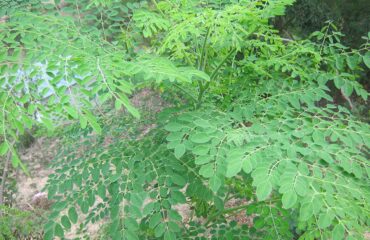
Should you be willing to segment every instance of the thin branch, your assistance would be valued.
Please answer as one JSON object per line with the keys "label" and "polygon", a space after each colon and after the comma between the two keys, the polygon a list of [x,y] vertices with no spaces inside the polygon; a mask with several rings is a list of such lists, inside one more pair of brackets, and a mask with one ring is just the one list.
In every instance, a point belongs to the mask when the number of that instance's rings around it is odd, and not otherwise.
{"label": "thin branch", "polygon": [[0,205],[4,204],[4,200],[5,184],[7,176],[7,174],[9,170],[9,164],[12,157],[12,152],[9,148],[7,155],[5,159],[3,171],[1,180],[0,193]]}
{"label": "thin branch", "polygon": [[205,70],[203,69],[202,69],[205,64],[203,64],[203,61],[205,61],[205,59],[206,45],[210,31],[210,27],[208,27],[204,41],[202,47],[200,59],[198,63],[198,70]]}
{"label": "thin branch", "polygon": [[197,109],[201,106],[202,102],[202,99],[206,90],[208,89],[210,84],[216,77],[219,70],[230,57],[231,56],[235,53],[236,49],[232,49],[216,68],[212,73],[210,77],[210,80],[203,86],[204,85],[200,85],[200,91],[198,96],[198,100],[196,108]]}
{"label": "thin branch", "polygon": [[195,102],[197,102],[197,100],[195,96],[194,96],[189,92],[177,84],[176,83],[172,85],[174,85],[174,86],[183,92],[190,97],[191,97],[191,99]]}

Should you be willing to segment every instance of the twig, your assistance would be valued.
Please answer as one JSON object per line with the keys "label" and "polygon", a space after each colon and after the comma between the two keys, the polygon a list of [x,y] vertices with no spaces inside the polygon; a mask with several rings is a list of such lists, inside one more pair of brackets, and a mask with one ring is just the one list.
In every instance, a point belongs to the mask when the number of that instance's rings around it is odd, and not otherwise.
{"label": "twig", "polygon": [[4,167],[1,180],[0,195],[0,205],[4,204],[4,198],[5,184],[7,176],[7,174],[9,167],[10,160],[12,156],[12,152],[13,151],[9,150],[6,157],[4,165]]}
{"label": "twig", "polygon": [[343,98],[347,101],[349,105],[351,110],[353,110],[354,107],[352,102],[349,96],[348,98],[344,93],[343,88],[341,88],[340,91]]}

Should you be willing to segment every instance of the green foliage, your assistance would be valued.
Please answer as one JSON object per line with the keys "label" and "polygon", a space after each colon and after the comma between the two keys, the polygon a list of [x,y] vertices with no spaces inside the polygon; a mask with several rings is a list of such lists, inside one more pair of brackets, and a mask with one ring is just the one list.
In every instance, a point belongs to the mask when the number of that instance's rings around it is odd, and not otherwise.
{"label": "green foliage", "polygon": [[[15,194],[17,191],[17,182],[14,176],[14,171],[13,171],[10,169],[8,169],[7,174],[8,175],[5,181],[4,181],[3,203],[3,204],[7,206],[12,206],[10,205],[14,204],[15,198]],[[4,165],[2,160],[0,167],[0,183],[2,183],[3,181]]]}
{"label": "green foliage", "polygon": [[[65,157],[65,161],[55,163],[56,174],[51,175],[48,184],[49,197],[59,200],[53,205],[51,215],[45,229],[46,236],[61,235],[70,228],[70,224],[80,222],[82,227],[89,223],[98,221],[108,215],[111,220],[109,234],[112,239],[118,239],[125,235],[127,239],[141,239],[141,235],[146,233],[153,237],[159,238],[163,236],[181,231],[179,227],[182,220],[181,216],[171,208],[174,204],[185,203],[185,195],[179,190],[188,184],[188,191],[195,191],[191,194],[204,195],[203,181],[192,169],[194,164],[190,162],[177,160],[171,151],[167,149],[163,139],[166,135],[162,132],[151,134],[138,141],[132,140],[122,141],[122,138],[112,136],[108,124],[107,129],[103,129],[104,136],[94,137],[87,137],[78,144],[66,142],[60,154]],[[112,138],[112,143],[108,145],[102,144],[105,138]],[[72,134],[81,135],[85,134],[74,129]],[[150,228],[143,232],[139,231],[145,226]],[[132,128],[125,123],[124,128]],[[63,215],[62,212],[68,212],[68,215]],[[133,140],[137,137],[133,134]],[[82,150],[80,154],[75,153]]]}
{"label": "green foliage", "polygon": [[351,1],[339,0],[297,0],[295,4],[287,9],[286,14],[273,20],[274,25],[286,35],[298,38],[309,35],[311,32],[321,28],[324,26],[326,21],[332,21],[339,26],[340,31],[345,34],[344,41],[352,46],[357,47],[363,43],[362,36],[367,34],[370,29],[370,2],[366,0],[355,0]]}
{"label": "green foliage", "polygon": [[[79,8],[67,2],[67,10],[74,18],[58,14],[63,8],[45,13],[40,9],[24,13],[13,14],[8,22],[0,27],[0,37],[5,48],[1,62],[15,69],[3,68],[0,98],[3,104],[2,123],[3,138],[0,153],[14,152],[8,136],[16,139],[16,132],[40,122],[52,128],[56,120],[70,118],[78,122],[60,131],[64,136],[63,145],[53,164],[56,173],[51,174],[47,186],[49,197],[55,201],[45,229],[45,239],[62,238],[74,225],[78,225],[81,236],[88,237],[87,225],[108,218],[106,238],[117,239],[266,239],[361,239],[368,226],[369,210],[369,161],[370,133],[368,124],[356,119],[346,107],[338,105],[332,98],[332,91],[339,91],[346,102],[351,106],[350,96],[356,95],[367,101],[368,93],[357,81],[359,75],[369,64],[369,39],[358,49],[351,49],[341,44],[341,34],[331,22],[305,40],[298,41],[282,38],[268,23],[272,17],[283,15],[286,7],[292,4],[292,0],[246,1],[155,1],[135,3],[98,0]],[[190,101],[185,107],[165,109],[152,120],[139,120],[103,112],[97,118],[92,115],[93,109],[114,101],[116,110],[123,106],[136,117],[139,111],[130,105],[128,97],[133,88],[153,84],[172,93],[174,87],[181,90],[181,97]],[[240,211],[253,219],[253,226],[238,226],[227,217]],[[197,219],[186,224],[177,208],[179,204],[190,204]],[[226,207],[229,199],[250,199],[246,206]],[[156,127],[148,133],[139,129],[151,124]],[[19,75],[25,78],[39,76],[36,81],[24,82]],[[61,80],[74,85],[61,86]],[[206,217],[204,225],[200,220]]]}
{"label": "green foliage", "polygon": [[36,219],[35,217],[30,217],[33,215],[29,212],[19,210],[15,208],[9,208],[4,205],[0,205],[0,240],[11,240],[22,239],[28,237],[33,238],[38,238],[42,236],[42,230],[38,228],[40,219]]}
{"label": "green foliage", "polygon": [[132,83],[122,78],[137,74],[145,67],[145,78],[149,78],[155,75],[160,76],[161,66],[165,72],[173,71],[172,76],[167,75],[169,80],[188,81],[194,76],[208,79],[205,74],[190,68],[178,68],[172,64],[168,64],[165,58],[146,59],[136,63],[126,61],[126,50],[105,40],[105,30],[102,26],[103,38],[93,33],[97,30],[81,29],[71,17],[62,17],[51,11],[41,15],[36,12],[14,12],[8,21],[0,25],[0,37],[1,43],[0,58],[0,99],[2,104],[0,131],[3,138],[0,148],[1,155],[5,155],[8,151],[12,152],[12,163],[14,167],[20,166],[25,170],[24,166],[17,155],[13,142],[18,140],[18,134],[23,134],[25,130],[41,124],[47,127],[50,131],[64,119],[78,119],[82,128],[91,125],[97,133],[102,131],[91,111],[96,104],[100,105],[110,100],[116,101],[117,110],[123,106],[133,115],[139,117],[137,110],[131,106],[127,96],[132,90]]}
{"label": "green foliage", "polygon": [[[244,102],[232,111],[227,113],[215,111],[192,112],[181,115],[165,128],[172,133],[168,147],[183,145],[194,155],[195,163],[200,166],[199,174],[208,179],[210,188],[216,193],[226,178],[234,177],[242,171],[252,176],[258,200],[263,201],[279,195],[283,208],[300,212],[296,220],[299,230],[307,231],[304,236],[308,238],[319,233],[325,239],[333,229],[329,227],[340,223],[348,234],[359,237],[356,232],[366,225],[367,213],[362,211],[363,208],[368,209],[369,192],[366,183],[369,176],[366,154],[370,134],[368,126],[356,121],[349,121],[348,111],[339,111],[333,106],[325,109],[314,107],[314,102],[322,98],[318,86],[312,89],[308,86],[292,89],[293,83],[283,87],[279,81],[275,85],[270,81],[268,85],[269,91],[265,89],[261,92],[268,93],[268,97],[255,98],[249,103]],[[257,96],[262,93],[250,92],[249,96]],[[313,106],[308,109],[300,105]]]}

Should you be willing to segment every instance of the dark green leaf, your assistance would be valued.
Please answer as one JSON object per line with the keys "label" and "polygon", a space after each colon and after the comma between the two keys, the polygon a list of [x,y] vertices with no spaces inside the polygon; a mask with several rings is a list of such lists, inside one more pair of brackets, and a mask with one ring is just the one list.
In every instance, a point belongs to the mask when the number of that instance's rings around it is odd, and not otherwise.
{"label": "dark green leaf", "polygon": [[64,238],[64,231],[62,227],[57,222],[54,229],[54,235],[62,238],[63,236]]}
{"label": "dark green leaf", "polygon": [[63,217],[62,215],[61,221],[62,225],[67,229],[70,229],[71,227],[71,223],[68,217],[64,215]]}
{"label": "dark green leaf", "polygon": [[76,223],[77,223],[78,216],[75,208],[73,207],[71,207],[68,211],[68,215],[71,222],[75,224]]}

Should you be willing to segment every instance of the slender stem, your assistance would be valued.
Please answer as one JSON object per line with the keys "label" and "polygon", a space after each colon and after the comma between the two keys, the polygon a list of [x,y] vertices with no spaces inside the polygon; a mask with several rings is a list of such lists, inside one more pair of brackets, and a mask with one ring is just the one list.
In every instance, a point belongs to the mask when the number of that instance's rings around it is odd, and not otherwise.
{"label": "slender stem", "polygon": [[202,63],[204,62],[202,61],[205,61],[205,59],[206,45],[210,31],[210,27],[208,27],[204,41],[202,47],[200,59],[198,63],[198,69],[200,70],[204,70],[203,67],[204,66],[206,65]]}
{"label": "slender stem", "polygon": [[[205,91],[207,89],[205,88],[204,87],[200,82],[200,86],[199,86],[200,88],[198,97],[197,102],[196,109],[199,109],[202,103],[202,99]],[[208,86],[207,83],[206,86]]]}
{"label": "slender stem", "polygon": [[[248,207],[252,203],[249,203],[242,205],[226,209],[223,210],[218,212],[219,213],[214,214],[209,218],[208,219],[205,225],[206,227],[210,223],[216,219],[220,216],[226,214],[227,214],[241,210],[242,210]],[[275,198],[271,198],[269,201],[270,204],[275,201],[279,201],[282,199],[279,197]],[[264,202],[260,202],[257,204],[266,204],[266,201],[262,201]]]}
{"label": "slender stem", "polygon": [[4,204],[4,198],[5,184],[9,167],[10,160],[12,156],[12,151],[9,150],[5,159],[3,171],[1,180],[0,193],[0,205]]}
{"label": "slender stem", "polygon": [[198,97],[197,105],[196,107],[197,109],[201,106],[203,97],[205,92],[209,87],[210,83],[216,78],[217,74],[220,69],[224,64],[230,57],[231,56],[235,53],[236,49],[232,49],[228,54],[221,62],[212,73],[210,77],[210,80],[203,86],[204,85],[200,85],[200,89]]}
{"label": "slender stem", "polygon": [[216,68],[212,73],[210,77],[210,83],[215,78],[219,70],[223,65],[229,58],[231,55],[235,53],[236,49],[232,49],[229,53]]}
{"label": "slender stem", "polygon": [[331,26],[331,22],[329,22],[326,30],[325,33],[322,43],[320,49],[320,56],[322,53],[322,49],[323,51],[324,46],[328,33]]}
{"label": "slender stem", "polygon": [[158,4],[156,0],[152,0],[152,2],[163,17],[165,17],[165,15],[162,10],[158,7]]}
{"label": "slender stem", "polygon": [[239,206],[226,209],[225,209],[214,214],[209,218],[205,224],[205,226],[208,226],[209,224],[210,223],[216,219],[220,216],[226,214],[241,210],[246,208],[251,205],[249,204],[247,204]]}
{"label": "slender stem", "polygon": [[182,91],[187,95],[190,97],[191,97],[191,99],[195,102],[197,102],[197,100],[195,96],[194,96],[189,92],[180,86],[176,84],[174,84],[175,87]]}
{"label": "slender stem", "polygon": [[[205,69],[206,61],[206,57],[207,53],[206,46],[208,39],[208,38],[210,31],[210,27],[208,27],[207,30],[205,38],[202,46],[200,59],[198,62],[198,70],[204,71],[203,70]],[[204,92],[204,86],[201,81],[202,80],[198,80],[199,92],[197,103],[198,104],[194,107],[197,108],[201,107],[200,106],[200,102],[203,96]]]}

